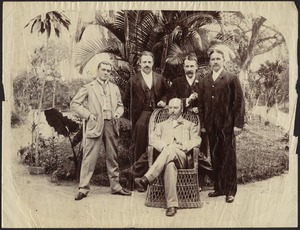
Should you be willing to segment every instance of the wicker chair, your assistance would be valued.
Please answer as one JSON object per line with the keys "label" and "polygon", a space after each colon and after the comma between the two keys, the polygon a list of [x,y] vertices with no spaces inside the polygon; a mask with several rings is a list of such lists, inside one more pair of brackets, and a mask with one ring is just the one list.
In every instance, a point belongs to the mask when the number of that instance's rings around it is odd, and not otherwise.
{"label": "wicker chair", "polygon": [[[202,206],[200,199],[198,179],[198,160],[199,148],[195,148],[191,151],[193,159],[192,165],[188,165],[188,169],[178,169],[177,187],[177,193],[179,204],[179,208],[198,208]],[[146,200],[145,205],[151,207],[166,208],[165,190],[164,189],[163,177],[160,175],[154,182],[153,184],[148,186]],[[149,126],[149,136],[150,138],[152,133],[156,124],[163,121],[167,120],[169,116],[167,109],[156,109],[152,114],[150,119]],[[197,124],[200,130],[200,124],[198,116],[192,112],[188,111],[183,114],[184,118]],[[154,156],[156,151],[152,146],[148,146],[148,150],[149,168],[153,164]]]}

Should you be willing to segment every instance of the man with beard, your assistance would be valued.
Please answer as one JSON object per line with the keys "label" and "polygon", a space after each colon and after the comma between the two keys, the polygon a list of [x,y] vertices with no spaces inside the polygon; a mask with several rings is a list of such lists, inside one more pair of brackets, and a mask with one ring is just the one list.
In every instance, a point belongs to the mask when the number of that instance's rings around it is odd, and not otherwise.
{"label": "man with beard", "polygon": [[[186,56],[183,63],[183,68],[186,76],[178,77],[173,81],[172,88],[172,93],[173,97],[180,98],[183,102],[184,110],[188,109],[198,114],[198,107],[199,103],[198,98],[200,79],[199,75],[196,75],[197,67],[198,67],[196,55],[192,53]],[[200,147],[200,151],[203,155],[199,156],[199,179],[200,189],[202,186],[204,181],[205,175],[209,175],[211,177],[212,170],[211,165],[207,158],[208,154],[208,142],[206,133],[201,133],[201,137],[202,141]]]}
{"label": "man with beard", "polygon": [[149,140],[150,144],[160,153],[155,161],[146,174],[141,178],[135,178],[135,182],[138,188],[146,190],[148,184],[151,184],[163,172],[163,178],[167,205],[166,216],[173,216],[177,213],[178,203],[177,190],[176,188],[178,169],[185,168],[187,167],[188,158],[191,157],[189,151],[200,145],[201,139],[199,136],[199,130],[196,124],[187,120],[182,117],[183,107],[183,102],[177,98],[172,98],[169,103],[169,117],[167,120],[157,124],[153,133]]}
{"label": "man with beard", "polygon": [[129,84],[125,96],[127,102],[130,106],[130,117],[132,122],[133,132],[133,141],[135,146],[133,159],[135,163],[127,170],[123,171],[129,182],[133,183],[133,177],[141,176],[148,170],[148,156],[146,150],[148,143],[148,126],[150,117],[153,111],[158,107],[165,107],[171,95],[170,88],[161,74],[156,73],[152,70],[154,62],[154,57],[152,53],[144,50],[141,55],[139,62],[141,70],[138,74],[129,80]]}
{"label": "man with beard", "polygon": [[208,196],[211,197],[226,195],[226,203],[233,203],[237,189],[236,149],[235,136],[239,134],[243,128],[245,111],[243,94],[239,79],[232,74],[225,71],[223,67],[224,65],[224,55],[222,51],[218,50],[212,50],[209,55],[212,72],[203,79],[200,84],[199,95],[199,112],[201,128],[201,132],[208,133],[214,178],[214,192],[209,193]]}

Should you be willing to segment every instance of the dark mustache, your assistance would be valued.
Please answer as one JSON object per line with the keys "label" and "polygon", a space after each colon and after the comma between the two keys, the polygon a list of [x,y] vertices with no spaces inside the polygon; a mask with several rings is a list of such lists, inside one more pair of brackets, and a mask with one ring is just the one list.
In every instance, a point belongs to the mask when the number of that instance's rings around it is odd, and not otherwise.
{"label": "dark mustache", "polygon": [[186,74],[193,74],[193,71],[187,71]]}

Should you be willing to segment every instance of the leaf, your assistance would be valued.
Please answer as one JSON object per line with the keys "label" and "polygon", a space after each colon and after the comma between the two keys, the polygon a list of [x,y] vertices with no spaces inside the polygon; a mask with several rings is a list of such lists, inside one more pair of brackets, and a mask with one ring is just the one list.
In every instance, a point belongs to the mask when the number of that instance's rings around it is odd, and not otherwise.
{"label": "leaf", "polygon": [[66,138],[69,134],[69,132],[76,132],[79,128],[79,124],[64,116],[56,109],[52,108],[52,109],[45,110],[44,113],[46,117],[46,119],[49,125],[54,128],[54,129],[57,133],[65,136]]}

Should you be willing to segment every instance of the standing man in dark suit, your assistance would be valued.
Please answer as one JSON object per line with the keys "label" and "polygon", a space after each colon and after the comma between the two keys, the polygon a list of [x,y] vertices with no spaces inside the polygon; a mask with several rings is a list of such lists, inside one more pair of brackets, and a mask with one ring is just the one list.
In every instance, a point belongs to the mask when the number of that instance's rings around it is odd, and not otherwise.
{"label": "standing man in dark suit", "polygon": [[[200,79],[199,75],[196,75],[196,73],[198,66],[197,62],[197,58],[195,54],[190,54],[185,57],[183,64],[183,68],[186,76],[178,77],[173,81],[172,88],[172,96],[175,97],[179,98],[183,101],[184,109],[187,109],[192,111],[198,114],[198,104],[199,106],[198,97]],[[200,150],[206,157],[207,155],[207,141],[202,141],[203,144],[201,144]]]}
{"label": "standing man in dark suit", "polygon": [[[199,75],[195,75],[198,67],[196,55],[192,53],[186,56],[183,63],[183,67],[185,76],[178,77],[173,81],[172,88],[172,93],[173,97],[180,98],[183,102],[184,109],[190,110],[198,114],[198,107],[199,103],[198,96],[200,81],[201,80]],[[212,167],[207,159],[208,153],[208,142],[207,138],[208,138],[206,133],[201,133],[201,137],[202,141],[200,147],[200,151],[203,155],[199,157],[199,183],[201,188],[204,181],[205,175],[209,175],[211,178]]]}
{"label": "standing man in dark suit", "polygon": [[215,183],[214,186],[214,192],[209,193],[208,196],[211,197],[226,195],[226,203],[233,203],[237,188],[236,150],[235,136],[239,134],[243,127],[245,110],[243,93],[239,79],[234,75],[225,71],[223,67],[224,65],[224,55],[222,51],[218,50],[214,50],[209,53],[210,59],[210,64],[212,72],[201,81],[199,93],[199,111],[201,128],[201,132],[208,133],[210,148]]}
{"label": "standing man in dark suit", "polygon": [[170,97],[170,89],[163,76],[153,71],[152,70],[154,62],[154,57],[152,53],[144,50],[141,55],[139,62],[141,70],[138,74],[129,80],[129,84],[125,96],[127,102],[130,106],[130,117],[132,122],[133,132],[133,140],[135,145],[134,154],[134,164],[124,172],[127,178],[127,179],[132,176],[134,177],[143,175],[148,170],[148,158],[146,150],[148,143],[148,126],[150,117],[154,109],[158,107],[165,107]]}

